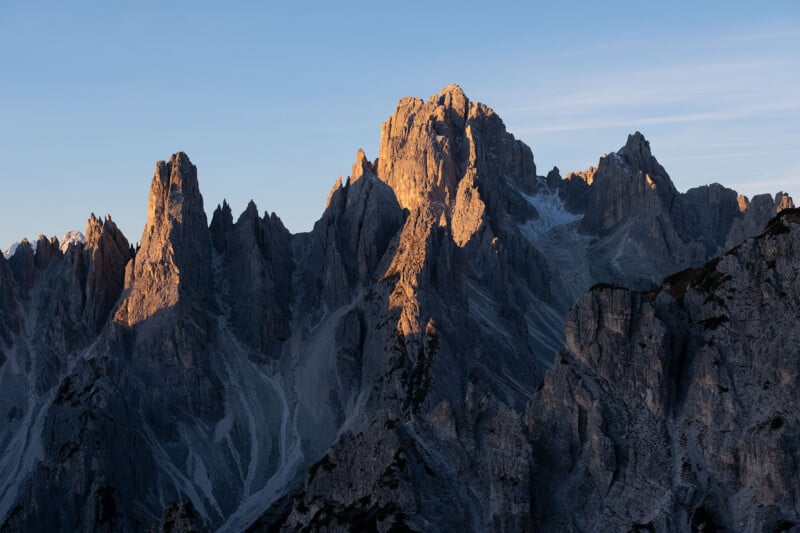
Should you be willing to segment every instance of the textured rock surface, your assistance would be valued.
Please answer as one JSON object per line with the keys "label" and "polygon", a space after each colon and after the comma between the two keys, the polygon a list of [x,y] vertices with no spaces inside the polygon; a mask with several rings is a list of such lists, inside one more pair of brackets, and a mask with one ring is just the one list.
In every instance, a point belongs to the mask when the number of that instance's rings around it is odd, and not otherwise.
{"label": "textured rock surface", "polygon": [[800,524],[799,477],[795,466],[800,338],[796,324],[800,310],[800,210],[789,210],[775,220],[763,235],[747,242],[703,267],[674,275],[655,293],[633,293],[624,289],[598,287],[582,297],[566,318],[567,346],[529,405],[526,418],[533,446],[534,467],[533,514],[537,528],[552,530],[572,529],[685,531],[690,530],[787,530]]}
{"label": "textured rock surface", "polygon": [[197,179],[197,170],[184,153],[177,153],[167,162],[161,161],[157,164],[150,191],[147,222],[141,240],[141,246],[131,267],[126,288],[128,293],[117,314],[116,320],[131,326],[143,321],[161,310],[182,304],[203,305],[210,301],[211,278],[211,249],[207,223]]}
{"label": "textured rock surface", "polygon": [[127,240],[108,215],[103,222],[92,214],[87,224],[85,249],[90,256],[86,285],[87,311],[90,315],[85,318],[98,331],[105,324],[121,293],[124,285],[124,273],[126,264],[133,257],[133,253]]}
{"label": "textured rock surface", "polygon": [[199,533],[207,531],[200,517],[190,501],[182,502],[171,502],[165,510],[164,515],[158,525],[149,529],[149,533]]}
{"label": "textured rock surface", "polygon": [[667,173],[652,154],[649,143],[640,132],[630,135],[623,148],[602,157],[597,166],[581,172],[570,173],[560,182],[555,175],[548,176],[549,189],[558,193],[568,211],[583,215],[578,225],[580,233],[591,238],[585,242],[587,268],[578,293],[586,290],[593,282],[602,281],[645,290],[659,283],[667,274],[692,266],[698,266],[724,251],[761,232],[769,219],[782,209],[793,207],[792,199],[780,191],[775,197],[760,194],[751,202],[717,183],[678,193]]}
{"label": "textured rock surface", "polygon": [[[713,298],[675,279],[655,299],[621,290],[595,290],[572,310],[564,339],[564,313],[588,287],[602,281],[647,288],[673,270],[701,264],[724,247],[761,231],[768,218],[792,202],[785,196],[744,199],[717,184],[678,194],[639,133],[587,172],[537,176],[532,151],[512,136],[489,107],[469,101],[458,86],[449,86],[427,100],[404,98],[382,129],[379,158],[373,163],[359,150],[350,177],[337,182],[313,231],[291,236],[276,215],[261,215],[252,201],[237,219],[225,201],[207,222],[195,167],[182,152],[156,165],[141,248],[135,251],[109,218],[88,220],[85,242],[22,241],[8,260],[0,256],[0,414],[7,422],[0,426],[0,524],[9,529],[128,531],[214,529],[329,528],[519,530],[598,523],[631,528],[638,509],[658,510],[655,493],[673,494],[660,476],[677,445],[662,437],[675,435],[685,406],[696,420],[752,424],[763,415],[717,413],[726,403],[701,404],[715,385],[735,389],[697,362],[675,363],[673,338],[694,339],[681,354],[711,340],[694,336],[731,330],[779,345],[780,329],[738,327],[717,308],[737,297],[712,290]],[[676,518],[652,522],[669,530],[696,518],[746,526],[791,518],[789,500],[769,504],[754,465],[785,466],[787,459],[762,446],[746,455],[707,458],[729,477],[712,483],[701,475]],[[791,269],[776,259],[775,277],[750,280],[758,291],[788,306],[747,312],[792,314]],[[620,427],[638,427],[648,448],[620,447]],[[728,488],[748,483],[740,517]],[[789,439],[794,418],[781,413],[775,431]],[[730,352],[720,352],[718,366],[737,379]],[[763,238],[736,249],[770,255]],[[793,395],[788,370],[768,375]],[[772,491],[795,489],[794,478],[782,477]],[[690,452],[706,443],[686,429]],[[699,280],[726,265],[723,259],[697,274]],[[574,368],[593,385],[580,385],[566,369]],[[565,339],[568,349],[542,382]],[[622,476],[644,495],[636,503]],[[737,383],[736,398],[744,398],[751,384]],[[774,225],[775,240],[794,234]],[[694,505],[701,492],[717,500]],[[605,503],[623,511],[603,515]],[[761,503],[775,511],[749,511]],[[635,460],[619,458],[641,449]]]}

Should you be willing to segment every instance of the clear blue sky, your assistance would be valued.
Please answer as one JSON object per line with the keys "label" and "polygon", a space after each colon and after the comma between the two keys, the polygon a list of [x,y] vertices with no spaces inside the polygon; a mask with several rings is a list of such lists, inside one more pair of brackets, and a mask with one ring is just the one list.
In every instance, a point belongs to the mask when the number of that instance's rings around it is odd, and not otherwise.
{"label": "clear blue sky", "polygon": [[155,162],[183,149],[196,163],[208,213],[226,197],[238,215],[251,197],[262,211],[275,211],[292,231],[307,231],[321,214],[327,193],[338,174],[347,175],[359,146],[372,158],[377,154],[380,126],[403,95],[428,97],[450,82],[460,83],[470,97],[494,107],[512,133],[532,147],[541,174],[556,164],[565,172],[593,165],[601,154],[621,147],[630,131],[641,130],[680,190],[715,180],[749,195],[786,189],[800,201],[800,3],[795,0],[754,2],[509,2],[504,4],[463,2],[130,2],[0,1],[0,249],[24,236],[58,235],[71,228],[83,229],[89,213],[111,214],[132,242],[139,241],[146,217],[148,188]]}

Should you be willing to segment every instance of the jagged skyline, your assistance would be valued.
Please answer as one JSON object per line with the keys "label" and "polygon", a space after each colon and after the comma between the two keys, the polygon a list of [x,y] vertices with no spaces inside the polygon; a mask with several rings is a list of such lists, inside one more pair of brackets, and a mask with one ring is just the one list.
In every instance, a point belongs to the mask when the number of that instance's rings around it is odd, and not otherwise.
{"label": "jagged skyline", "polygon": [[[637,4],[573,8],[518,6],[479,11],[470,4],[448,13],[449,25],[413,10],[371,7],[337,11],[276,7],[221,12],[193,6],[81,9],[70,6],[5,6],[0,14],[0,39],[5,75],[0,113],[6,126],[0,134],[0,182],[6,199],[0,212],[0,249],[23,237],[60,236],[69,229],[82,229],[90,213],[110,213],[125,234],[136,241],[145,223],[139,206],[155,161],[182,149],[199,164],[208,213],[226,197],[237,213],[253,198],[261,211],[275,211],[293,232],[308,230],[322,213],[326,193],[339,174],[346,175],[360,146],[371,160],[377,156],[380,125],[402,95],[431,95],[448,83],[458,82],[474,99],[492,103],[511,132],[533,149],[540,174],[557,164],[563,173],[594,165],[601,154],[620,148],[629,132],[644,131],[679,190],[717,181],[744,194],[783,190],[800,197],[794,157],[800,144],[799,103],[792,90],[800,83],[798,8],[789,1],[767,5],[692,6],[690,21],[684,5],[645,9]],[[447,62],[430,42],[432,34],[449,49]],[[471,39],[462,28],[472,28],[484,37]],[[591,27],[591,43],[576,37]]]}
{"label": "jagged skyline", "polygon": [[679,193],[640,132],[628,136],[624,146],[581,175],[538,177],[531,150],[508,133],[499,115],[450,84],[429,99],[403,98],[383,126],[378,164],[359,154],[350,179],[331,190],[323,215],[310,233],[290,234],[277,217],[260,217],[252,203],[236,221],[229,205],[215,209],[209,222],[195,164],[181,151],[156,164],[147,202],[147,223],[136,251],[112,220],[91,218],[84,246],[70,246],[63,254],[54,243],[40,240],[35,255],[26,244],[0,266],[0,413],[8,413],[0,431],[0,529],[141,531],[156,523],[156,531],[195,530],[352,529],[555,531],[595,524],[604,530],[760,529],[756,524],[797,524],[795,451],[797,430],[797,259],[800,249],[800,213],[787,196],[759,195],[748,204],[718,184]]}

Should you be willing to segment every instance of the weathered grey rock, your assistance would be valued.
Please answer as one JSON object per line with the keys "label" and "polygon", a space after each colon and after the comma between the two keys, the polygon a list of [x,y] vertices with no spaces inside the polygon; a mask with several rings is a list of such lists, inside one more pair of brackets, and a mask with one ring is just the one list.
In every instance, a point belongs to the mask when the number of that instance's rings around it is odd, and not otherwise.
{"label": "weathered grey rock", "polygon": [[[290,336],[292,275],[294,268],[289,232],[275,215],[260,218],[255,204],[251,201],[236,223],[229,226],[223,234],[224,244],[218,249],[222,254],[220,267],[224,272],[223,278],[227,281],[223,298],[230,310],[230,323],[238,338],[249,345],[261,357],[279,357],[282,343]],[[225,220],[230,213],[229,209],[220,215]],[[216,230],[212,220],[212,233]]]}
{"label": "weathered grey rock", "polygon": [[[787,197],[731,205],[731,192],[716,185],[679,195],[640,134],[586,172],[537,178],[531,150],[511,136],[490,108],[470,101],[456,85],[427,100],[404,99],[383,128],[380,157],[373,163],[359,150],[349,179],[338,180],[313,231],[291,236],[275,214],[260,216],[254,203],[235,221],[227,202],[218,207],[208,228],[194,165],[181,153],[156,166],[141,249],[133,251],[111,220],[89,219],[86,243],[60,249],[55,239],[22,245],[7,263],[0,257],[0,417],[0,524],[9,529],[140,531],[148,527],[235,530],[283,527],[459,529],[512,531],[598,522],[621,527],[641,508],[660,509],[664,460],[663,424],[672,436],[685,406],[716,420],[718,407],[688,404],[689,392],[662,393],[695,376],[694,367],[664,363],[660,350],[707,330],[734,328],[717,315],[720,295],[686,296],[702,313],[690,321],[689,304],[617,291],[597,291],[572,310],[566,340],[569,351],[551,371],[523,420],[522,413],[564,341],[563,314],[583,291],[599,280],[648,287],[678,266],[700,265],[717,247],[755,232],[760,220],[790,203]],[[792,271],[783,269],[773,279],[752,281],[763,296],[788,302],[780,311],[790,317],[794,300],[781,295]],[[653,428],[638,435],[649,447],[624,464],[620,427]],[[790,517],[784,502],[765,514],[748,514],[760,497],[745,501],[742,527]],[[773,347],[788,321],[741,330],[754,338],[768,332]],[[652,526],[669,528],[699,507],[688,507]],[[696,521],[720,514],[721,507],[704,503]],[[621,503],[629,513],[610,518],[602,508]],[[761,488],[757,475],[741,469],[736,478]],[[719,490],[699,477],[703,494],[734,494]],[[787,460],[769,453],[769,469],[783,468]],[[639,489],[641,500],[625,499],[628,485]],[[645,338],[631,349],[625,330]],[[794,481],[781,478],[779,490],[792,491]],[[597,388],[574,381],[592,375]],[[579,366],[578,378],[558,373]],[[579,233],[587,217],[598,225]],[[753,464],[764,460],[758,447]]]}
{"label": "weathered grey rock", "polygon": [[89,266],[86,283],[86,320],[97,332],[103,327],[122,292],[124,284],[124,274],[126,265],[132,258],[130,246],[127,240],[108,215],[103,222],[92,214],[87,224],[86,233],[86,242],[84,249],[89,256],[88,262]]}
{"label": "weathered grey rock", "polygon": [[762,231],[766,224],[771,218],[784,209],[793,208],[794,204],[791,197],[782,192],[777,192],[774,198],[768,194],[756,195],[751,201],[741,195],[737,199],[739,209],[743,216],[734,221],[726,242],[726,247],[730,248],[737,245],[747,238],[757,235]]}
{"label": "weathered grey rock", "polygon": [[16,300],[12,289],[13,285],[13,275],[4,256],[0,253],[0,342],[4,345],[5,349],[9,348],[12,342],[11,335],[18,332],[19,328],[19,320],[17,316],[16,305]]}
{"label": "weathered grey rock", "polygon": [[[643,290],[658,284],[663,277],[674,271],[699,265],[761,231],[769,218],[782,209],[793,206],[792,199],[780,192],[774,202],[769,194],[761,196],[750,206],[745,197],[737,197],[736,192],[717,184],[692,189],[683,194],[676,190],[667,173],[651,153],[650,144],[640,132],[630,135],[623,148],[602,157],[597,166],[581,172],[567,174],[556,186],[548,185],[549,193],[557,190],[565,211],[581,216],[578,228],[588,238],[576,245],[586,249],[586,258],[571,258],[569,264],[587,263],[578,275],[578,294],[595,282],[606,282]],[[546,256],[557,256],[558,252],[540,234],[537,245]],[[557,177],[552,175],[543,181],[556,183]],[[553,235],[560,241],[564,240],[557,230]],[[556,260],[556,270],[564,266]],[[538,206],[543,201],[533,198]]]}
{"label": "weathered grey rock", "polygon": [[33,285],[35,273],[34,251],[27,239],[22,239],[14,254],[9,260],[9,266],[16,283],[23,292],[27,292]]}
{"label": "weathered grey rock", "polygon": [[416,531],[452,529],[525,531],[530,528],[529,497],[530,450],[518,414],[478,387],[470,387],[462,404],[454,407],[443,401],[423,419],[407,421],[381,411],[358,435],[344,434],[326,455],[309,470],[306,490],[294,499],[290,512],[283,518],[282,527],[287,530],[307,529],[335,531],[370,530],[388,531],[394,528]]}
{"label": "weathered grey rock", "polygon": [[[706,247],[706,253],[713,256],[718,254],[725,246],[733,225],[741,217],[737,193],[733,190],[724,187],[717,183],[709,185],[690,189],[684,195],[691,218],[686,224],[697,240],[704,240]],[[767,220],[763,220],[760,225],[761,230],[765,225]]]}
{"label": "weathered grey rock", "polygon": [[231,230],[233,226],[233,222],[232,211],[227,201],[223,200],[222,205],[218,205],[213,214],[210,226],[214,248],[218,251],[222,251],[226,245],[226,233]]}
{"label": "weathered grey rock", "polygon": [[567,346],[530,403],[525,417],[531,436],[535,466],[532,500],[537,528],[548,530],[578,529],[683,531],[694,530],[754,530],[795,527],[800,521],[800,506],[796,493],[800,483],[793,458],[798,420],[794,407],[800,392],[796,386],[800,340],[795,324],[800,306],[797,260],[800,255],[800,210],[791,210],[778,217],[762,236],[748,241],[700,269],[684,271],[669,278],[661,289],[652,293],[633,293],[624,289],[598,287],[582,298],[567,317]]}
{"label": "weathered grey rock", "polygon": [[204,526],[197,512],[191,502],[188,500],[180,502],[175,501],[170,503],[164,511],[164,515],[156,527],[149,528],[151,533],[199,533],[209,531]]}

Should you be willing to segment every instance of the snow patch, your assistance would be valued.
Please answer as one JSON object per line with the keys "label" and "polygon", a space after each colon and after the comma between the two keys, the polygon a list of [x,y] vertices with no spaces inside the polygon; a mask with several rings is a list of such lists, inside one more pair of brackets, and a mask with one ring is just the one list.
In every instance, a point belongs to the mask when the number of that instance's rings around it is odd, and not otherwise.
{"label": "snow patch", "polygon": [[571,213],[566,209],[563,201],[556,192],[539,192],[541,193],[531,196],[523,194],[527,201],[536,209],[539,214],[538,219],[527,222],[523,227],[525,234],[532,240],[536,240],[558,228],[571,225],[579,221],[583,216]]}
{"label": "snow patch", "polygon": [[[85,244],[85,237],[83,233],[77,230],[71,230],[66,232],[59,241],[61,253],[66,253],[70,244]],[[34,253],[36,252],[38,241],[36,240],[31,241],[26,238],[14,243],[7,249],[3,253],[4,257],[7,259],[13,256],[16,252],[19,246],[24,242],[28,242],[30,245]]]}
{"label": "snow patch", "polygon": [[19,247],[24,242],[28,242],[32,249],[35,254],[37,246],[37,241],[30,242],[26,239],[22,239],[21,241],[16,242],[9,247],[4,253],[5,258],[8,259],[14,255]]}
{"label": "snow patch", "polygon": [[64,234],[60,240],[60,249],[62,253],[66,253],[70,244],[85,244],[86,241],[83,233],[77,230],[71,230]]}

